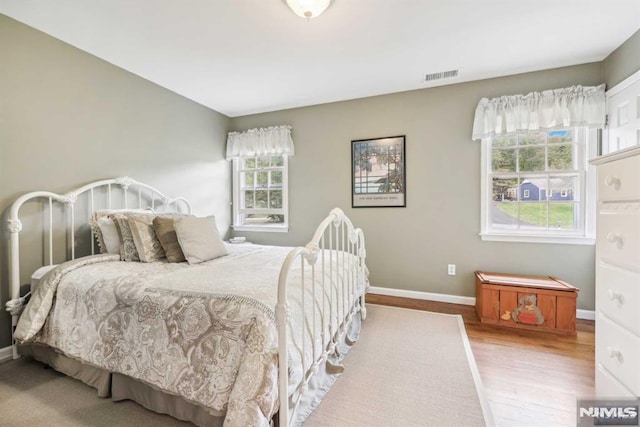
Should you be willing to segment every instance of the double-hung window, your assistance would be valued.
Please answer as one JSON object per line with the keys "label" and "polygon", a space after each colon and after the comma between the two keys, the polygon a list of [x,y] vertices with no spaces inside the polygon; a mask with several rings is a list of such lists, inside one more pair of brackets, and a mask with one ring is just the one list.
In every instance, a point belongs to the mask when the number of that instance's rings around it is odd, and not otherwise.
{"label": "double-hung window", "polygon": [[284,232],[288,231],[289,218],[288,205],[288,157],[294,155],[294,149],[290,125],[280,125],[266,128],[251,129],[241,132],[229,132],[227,140],[227,159],[233,161],[233,229],[239,231],[269,231]]}
{"label": "double-hung window", "polygon": [[595,131],[582,127],[547,131],[528,131],[487,138],[482,141],[482,174],[482,239],[487,240],[499,240],[590,244],[593,239],[592,209],[593,199],[593,178],[589,172],[588,159],[590,155],[589,147],[594,145]]}
{"label": "double-hung window", "polygon": [[593,244],[595,227],[593,219],[595,210],[595,177],[587,160],[597,155],[597,129],[603,129],[605,122],[605,106],[604,85],[594,86],[575,86],[520,95],[503,96],[491,99],[483,98],[479,101],[475,114],[471,139],[481,141],[481,236],[483,240],[549,243]]}
{"label": "double-hung window", "polygon": [[274,155],[270,156],[261,156],[241,157],[234,159],[233,164],[234,174],[233,178],[234,190],[233,202],[234,210],[234,229],[241,231],[288,231],[288,225],[288,159],[286,155]]}

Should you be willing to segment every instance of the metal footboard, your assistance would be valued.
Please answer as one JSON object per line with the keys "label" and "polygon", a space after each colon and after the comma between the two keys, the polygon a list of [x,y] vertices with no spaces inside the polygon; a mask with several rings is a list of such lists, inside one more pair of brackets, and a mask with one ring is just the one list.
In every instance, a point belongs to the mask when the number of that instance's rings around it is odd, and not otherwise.
{"label": "metal footboard", "polygon": [[[301,399],[309,390],[309,384],[324,363],[331,363],[332,356],[339,356],[337,345],[344,340],[348,327],[356,314],[366,318],[365,299],[368,272],[365,263],[366,253],[364,235],[361,229],[356,229],[341,209],[336,208],[321,222],[312,239],[306,246],[293,249],[286,258],[279,276],[278,300],[276,311],[279,330],[279,394],[280,398],[279,423],[281,427],[288,426],[294,421],[296,408]],[[289,389],[290,356],[292,351],[299,351],[302,373],[301,380],[293,389]],[[291,330],[290,319],[293,299],[305,310],[299,331]],[[292,335],[299,337],[300,347],[286,345]],[[307,298],[316,298],[310,304]],[[340,371],[342,366],[333,366]]]}

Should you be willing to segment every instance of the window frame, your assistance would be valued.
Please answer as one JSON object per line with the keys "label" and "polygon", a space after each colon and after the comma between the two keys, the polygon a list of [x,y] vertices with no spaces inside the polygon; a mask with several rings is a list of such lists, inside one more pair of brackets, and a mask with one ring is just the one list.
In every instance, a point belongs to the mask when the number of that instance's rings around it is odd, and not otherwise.
{"label": "window frame", "polygon": [[[595,245],[595,196],[596,180],[595,169],[587,160],[597,156],[597,150],[599,133],[594,129],[571,127],[574,132],[583,132],[584,146],[578,155],[581,167],[578,171],[579,188],[581,200],[580,205],[580,214],[578,230],[517,230],[501,229],[497,230],[491,227],[491,216],[490,211],[492,203],[493,193],[491,175],[492,149],[491,138],[482,138],[481,143],[481,228],[479,235],[483,241],[492,241],[532,243]],[[556,171],[545,171],[544,174],[552,174]],[[533,170],[532,175],[537,174]],[[518,174],[523,172],[514,172]]]}
{"label": "window frame", "polygon": [[[234,158],[232,162],[232,183],[233,187],[232,206],[233,221],[232,228],[236,231],[259,232],[289,232],[289,199],[288,172],[288,155],[266,155],[268,156],[246,156]],[[274,213],[274,208],[260,208],[242,209],[241,204],[243,188],[241,186],[241,173],[248,171],[241,167],[244,160],[253,158],[268,157],[279,157],[283,157],[282,176],[282,187],[278,189],[282,191],[282,208],[278,209],[278,214],[284,215],[284,223],[242,224],[242,215],[247,214],[247,210],[257,214],[270,214]],[[272,170],[271,166],[267,168],[256,168],[253,170],[258,171],[261,169]]]}

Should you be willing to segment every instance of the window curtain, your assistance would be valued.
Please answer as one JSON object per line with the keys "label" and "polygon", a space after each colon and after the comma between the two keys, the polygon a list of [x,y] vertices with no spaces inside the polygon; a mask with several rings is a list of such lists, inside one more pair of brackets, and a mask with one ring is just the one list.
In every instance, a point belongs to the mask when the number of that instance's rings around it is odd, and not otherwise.
{"label": "window curtain", "polygon": [[474,140],[522,131],[532,131],[579,126],[598,128],[604,127],[606,114],[604,89],[604,85],[586,87],[580,86],[530,93],[525,95],[504,96],[492,99],[482,98],[476,109],[472,136]]}
{"label": "window curtain", "polygon": [[291,126],[284,125],[265,128],[256,128],[241,132],[232,132],[228,133],[226,158],[229,160],[236,158],[269,155],[285,155],[290,156],[294,154],[294,147],[291,135]]}

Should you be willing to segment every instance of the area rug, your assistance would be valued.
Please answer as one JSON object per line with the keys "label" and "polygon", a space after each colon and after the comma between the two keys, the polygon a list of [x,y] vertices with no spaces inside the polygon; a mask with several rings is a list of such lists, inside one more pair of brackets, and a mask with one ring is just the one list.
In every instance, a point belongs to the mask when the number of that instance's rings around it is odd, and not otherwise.
{"label": "area rug", "polygon": [[436,313],[368,304],[368,315],[363,324],[360,338],[350,351],[344,362],[345,369],[325,398],[303,426],[385,426],[493,426],[494,422],[469,343],[461,316]]}

